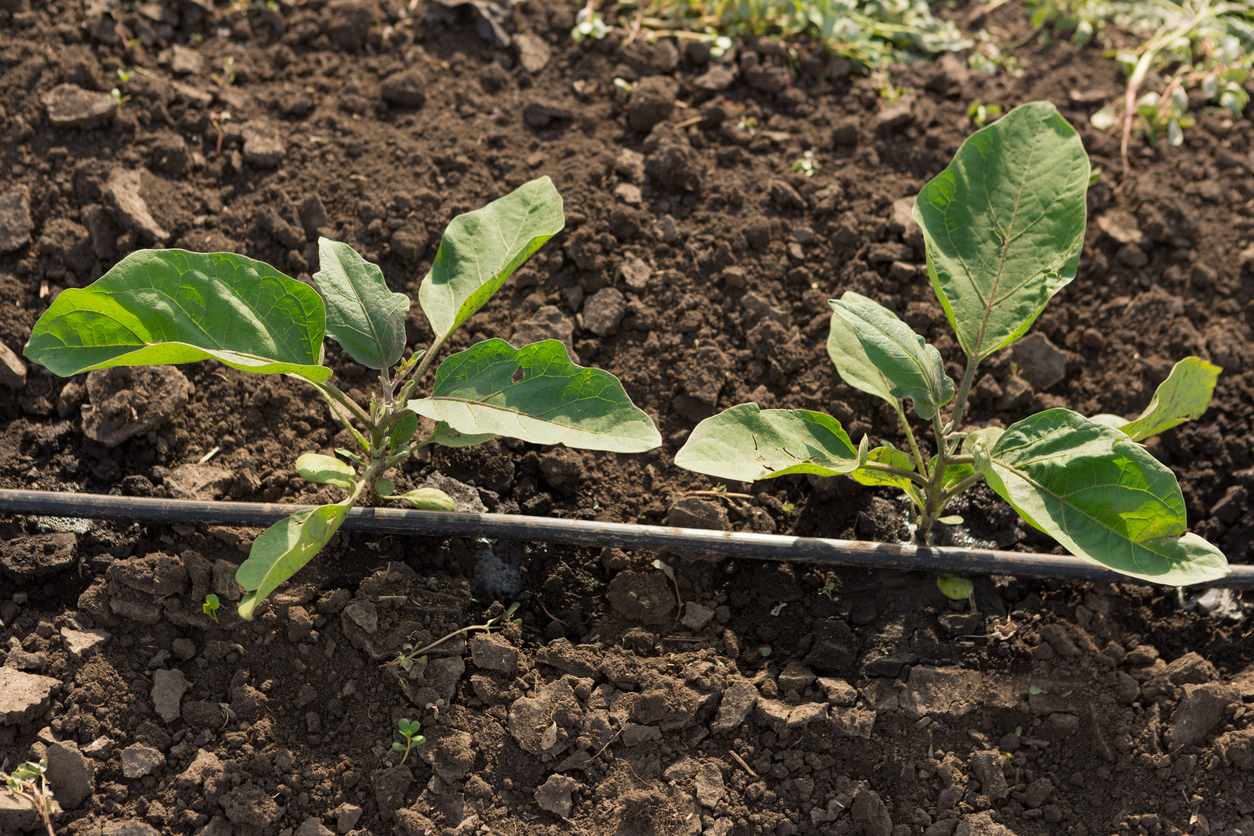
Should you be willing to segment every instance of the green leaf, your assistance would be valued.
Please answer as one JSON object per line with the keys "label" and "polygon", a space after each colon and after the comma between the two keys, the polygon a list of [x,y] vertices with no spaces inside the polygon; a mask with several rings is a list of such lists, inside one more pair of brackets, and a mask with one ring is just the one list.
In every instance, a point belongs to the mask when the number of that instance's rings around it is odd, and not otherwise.
{"label": "green leaf", "polygon": [[350,466],[333,457],[316,453],[304,453],[295,462],[298,473],[304,478],[312,483],[327,484],[347,489],[352,489],[356,476],[354,469]]}
{"label": "green leaf", "polygon": [[432,266],[420,286],[418,303],[430,321],[435,337],[431,351],[487,302],[517,268],[564,226],[563,203],[548,176],[526,183],[516,190],[478,210],[457,216],[445,231]]}
{"label": "green leaf", "polygon": [[981,441],[973,445],[978,467],[993,488],[1031,524],[1058,540],[1070,552],[1130,576],[1171,585],[1184,585],[1217,579],[1228,574],[1225,555],[1201,538],[1186,532],[1185,504],[1174,474],[1121,432],[1064,409],[1050,409],[1010,426],[991,447]]}
{"label": "green leaf", "polygon": [[972,358],[983,358],[1018,339],[1039,315],[1051,297],[1074,278],[1082,246],[1086,219],[1086,196],[1090,167],[1079,136],[1050,103],[1036,102],[1017,107],[999,121],[973,134],[963,143],[950,165],[923,189],[916,200],[914,215],[925,236],[929,276],[964,351]]}
{"label": "green leaf", "polygon": [[234,368],[257,373],[292,373],[320,383],[331,375],[331,370],[320,365],[325,319],[323,303],[315,290],[258,261],[231,253],[203,254],[173,249],[138,251],[127,256],[88,288],[64,290],[36,323],[23,353],[62,377],[115,366],[178,364],[214,358]]}
{"label": "green leaf", "polygon": [[466,435],[501,435],[539,444],[563,444],[575,448],[621,452],[642,452],[659,446],[662,440],[651,418],[632,404],[618,379],[605,371],[580,367],[571,362],[563,343],[549,339],[517,350],[500,339],[491,339],[449,357],[438,368],[430,398],[408,401],[408,408],[421,415],[446,423],[455,430]]}
{"label": "green leaf", "polygon": [[455,501],[443,491],[435,488],[424,487],[411,490],[404,494],[397,494],[386,497],[392,500],[403,500],[419,510],[451,512],[455,510]]}
{"label": "green leaf", "polygon": [[973,584],[968,578],[951,574],[942,574],[937,576],[936,582],[939,589],[946,598],[955,601],[967,600],[973,591]]}
{"label": "green leaf", "polygon": [[1208,409],[1221,368],[1196,357],[1188,357],[1176,363],[1167,379],[1158,387],[1149,405],[1137,419],[1120,425],[1114,425],[1134,441],[1142,441],[1189,420],[1199,418]]}
{"label": "green leaf", "polygon": [[[877,369],[891,386],[889,394],[896,399],[911,398],[917,415],[926,420],[933,419],[940,407],[952,400],[955,390],[953,382],[945,375],[942,359],[938,351],[903,322],[877,303],[848,299],[829,301],[835,317],[840,317],[853,332],[859,342],[868,362]],[[849,350],[847,345],[841,345],[841,351]]]}
{"label": "green leaf", "polygon": [[496,437],[494,433],[474,434],[466,434],[453,429],[446,421],[439,421],[427,442],[453,448],[473,446],[490,440]]}
{"label": "green leaf", "polygon": [[374,490],[382,497],[388,497],[392,495],[396,489],[393,481],[385,477],[382,477],[375,480],[373,484]]}
{"label": "green leaf", "polygon": [[[843,317],[833,314],[830,323],[827,351],[840,376],[849,386],[878,397],[892,404],[896,404],[897,400],[891,393],[893,386],[878,367],[872,362],[853,328]],[[876,305],[872,300],[849,290],[841,298],[841,302],[852,302]],[[895,314],[882,307],[884,315],[895,318]]]}
{"label": "green leaf", "polygon": [[[868,486],[882,486],[895,487],[904,491],[919,508],[923,508],[924,504],[917,485],[905,476],[867,468],[862,466],[846,474],[856,482]],[[889,465],[908,471],[916,471],[915,462],[909,453],[887,446],[881,446],[869,452],[868,461]]]}
{"label": "green leaf", "polygon": [[390,292],[379,268],[363,258],[348,245],[325,238],[318,238],[320,271],[312,276],[327,301],[327,334],[339,343],[357,362],[370,368],[379,369],[390,367],[400,359],[406,344],[405,319],[410,306],[410,299],[403,294]]}
{"label": "green leaf", "polygon": [[299,511],[268,528],[254,542],[248,558],[241,564],[236,573],[236,580],[247,593],[240,602],[239,615],[246,620],[251,620],[259,603],[307,563],[325,546],[341,525],[349,509],[347,504],[338,503]]}
{"label": "green leaf", "polygon": [[417,416],[411,413],[405,413],[393,427],[390,437],[391,449],[396,450],[411,440],[418,428]]}
{"label": "green leaf", "polygon": [[858,454],[848,436],[836,419],[821,413],[807,410],[761,410],[756,403],[747,403],[729,409],[699,423],[675,458],[675,464],[685,469],[721,478],[748,482],[794,474],[834,475],[853,472],[858,467]]}

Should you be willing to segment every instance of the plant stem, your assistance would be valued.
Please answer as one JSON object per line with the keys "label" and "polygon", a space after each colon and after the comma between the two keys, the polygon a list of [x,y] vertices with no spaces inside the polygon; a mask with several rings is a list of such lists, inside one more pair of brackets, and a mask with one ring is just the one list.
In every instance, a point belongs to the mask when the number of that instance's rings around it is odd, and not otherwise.
{"label": "plant stem", "polygon": [[314,385],[330,400],[341,406],[365,426],[370,427],[372,423],[370,416],[355,402],[328,380]]}
{"label": "plant stem", "polygon": [[942,497],[943,505],[947,505],[950,500],[964,492],[984,478],[983,474],[977,472],[966,478],[944,493]]}
{"label": "plant stem", "polygon": [[[982,358],[969,356],[967,365],[955,399],[948,432],[955,434],[961,430],[966,405],[972,386],[977,368]],[[941,442],[940,436],[938,437],[938,446]]]}
{"label": "plant stem", "polygon": [[916,464],[919,475],[927,474],[927,464],[918,446],[916,439],[907,419],[901,399],[894,399],[893,404],[898,416],[900,425],[907,439]]}
{"label": "plant stem", "polygon": [[931,484],[925,476],[915,471],[907,470],[883,463],[879,462],[868,461],[863,466],[863,468],[880,472],[908,479],[917,484],[926,491],[931,488]]}

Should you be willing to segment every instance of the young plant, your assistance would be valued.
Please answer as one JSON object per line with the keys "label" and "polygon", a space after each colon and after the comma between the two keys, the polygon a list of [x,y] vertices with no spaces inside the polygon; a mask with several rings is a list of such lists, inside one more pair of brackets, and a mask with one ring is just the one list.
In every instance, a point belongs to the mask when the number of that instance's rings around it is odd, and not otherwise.
{"label": "young plant", "polygon": [[[899,487],[910,498],[919,544],[925,544],[951,499],[984,480],[1031,525],[1059,541],[1071,553],[1132,577],[1174,585],[1211,581],[1228,573],[1223,553],[1186,529],[1185,506],[1177,480],[1138,442],[1206,411],[1220,369],[1195,357],[1179,362],[1143,415],[1130,422],[1116,416],[1085,417],[1068,409],[1050,409],[1003,428],[968,426],[967,403],[979,363],[1022,337],[1057,292],[1074,278],[1082,248],[1090,167],[1078,135],[1049,102],[1023,105],[967,139],[949,166],[920,192],[913,214],[923,231],[930,280],[967,360],[959,386],[946,375],[940,353],[885,307],[851,291],[834,301],[827,351],[846,384],[887,401],[895,411],[909,450],[884,445],[870,450],[867,436],[856,447],[836,419],[813,410],[761,410],[753,403],[736,406],[699,424],[675,459],[679,466],[719,478],[752,481],[794,474],[845,475],[865,485]],[[931,431],[935,451],[927,455],[906,414],[906,399]]]}
{"label": "young plant", "polygon": [[48,836],[55,836],[51,821],[52,816],[59,814],[61,809],[48,784],[45,775],[48,763],[45,758],[37,762],[25,762],[11,772],[6,772],[0,769],[0,782],[3,782],[3,790],[16,798],[30,803],[42,821]]}
{"label": "young plant", "polygon": [[217,595],[213,593],[207,593],[202,606],[202,612],[216,624],[220,622],[218,614],[220,607],[220,601]]}
{"label": "young plant", "polygon": [[401,763],[404,764],[410,752],[414,746],[423,746],[426,742],[426,737],[420,734],[421,726],[420,721],[413,721],[403,718],[398,720],[398,731],[405,738],[405,742],[392,742],[392,750],[403,753]]}
{"label": "young plant", "polygon": [[[63,377],[116,366],[185,363],[213,358],[241,371],[288,375],[308,383],[322,397],[356,444],[356,451],[337,449],[340,458],[313,452],[300,456],[296,465],[304,479],[344,489],[349,496],[338,502],[298,512],[261,533],[235,577],[247,593],[240,603],[240,616],[251,620],[259,603],[320,551],[337,532],[350,508],[373,495],[426,508],[452,509],[449,498],[429,489],[396,494],[387,473],[419,449],[432,444],[463,448],[502,435],[530,442],[618,452],[642,452],[661,445],[653,420],[632,404],[620,382],[608,372],[575,366],[562,343],[551,339],[517,349],[500,339],[489,339],[450,356],[438,366],[428,397],[416,397],[418,387],[452,333],[485,304],[516,269],[563,226],[562,200],[546,176],[450,223],[417,296],[434,334],[432,344],[405,357],[408,296],[389,291],[380,270],[345,244],[323,238],[319,240],[320,270],[313,278],[323,295],[264,263],[232,253],[202,254],[173,249],[133,252],[88,288],[65,290],[36,323],[24,354]],[[357,404],[330,381],[332,369],[324,365],[324,334],[337,341],[354,360],[378,372],[379,389],[368,405]],[[434,430],[419,436],[419,416],[434,420]]]}

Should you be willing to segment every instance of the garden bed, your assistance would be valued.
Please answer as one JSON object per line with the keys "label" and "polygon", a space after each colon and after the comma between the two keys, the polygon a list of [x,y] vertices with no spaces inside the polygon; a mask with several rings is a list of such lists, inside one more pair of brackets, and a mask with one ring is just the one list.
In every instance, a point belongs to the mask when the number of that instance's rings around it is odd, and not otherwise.
{"label": "garden bed", "polygon": [[[427,3],[314,2],[231,14],[191,1],[104,10],[65,3],[0,5],[4,177],[0,193],[0,341],[16,352],[59,289],[87,285],[133,248],[156,245],[247,253],[297,277],[315,271],[319,233],[349,243],[382,266],[394,289],[414,295],[447,221],[539,175],[550,175],[565,201],[567,224],[451,342],[458,349],[483,336],[563,339],[583,363],[614,372],[663,433],[662,448],[628,457],[498,441],[406,464],[399,488],[441,477],[464,509],[892,542],[904,535],[903,507],[888,491],[801,477],[757,484],[747,502],[682,497],[715,485],[672,464],[695,423],[738,402],[826,410],[853,436],[894,437],[895,415],[839,380],[825,354],[830,300],[851,289],[887,305],[955,362],[961,358],[930,287],[906,201],[945,166],[968,133],[970,104],[1051,100],[1080,132],[1101,179],[1089,190],[1089,227],[1079,273],[1035,325],[1037,353],[992,357],[974,388],[973,412],[1006,425],[1031,410],[1063,405],[1085,413],[1137,414],[1177,360],[1193,353],[1224,367],[1210,411],[1148,444],[1180,477],[1192,528],[1244,564],[1254,541],[1253,387],[1254,177],[1250,122],[1206,113],[1178,148],[1134,146],[1129,174],[1121,176],[1118,136],[1094,131],[1087,117],[1121,90],[1118,69],[1093,50],[1031,42],[1013,51],[1024,75],[983,77],[952,58],[892,69],[899,97],[816,51],[753,39],[724,64],[700,47],[609,37],[573,43],[574,7],[528,1],[513,8],[510,47],[492,45],[469,10],[426,15]],[[343,533],[249,624],[234,616],[234,571],[258,530],[6,517],[0,528],[0,759],[13,765],[46,753],[62,806],[57,834],[272,834],[276,833],[957,834],[1249,833],[1254,823],[1254,647],[1241,605],[1155,587],[976,578],[974,604],[946,602],[927,575],[510,543]],[[300,382],[201,363],[179,368],[185,378],[113,373],[69,382],[14,359],[0,370],[0,487],[304,504],[340,497],[294,476],[296,455],[346,445],[338,424]],[[1042,553],[1056,549],[981,488],[960,511],[977,543]],[[514,601],[522,624],[443,644],[402,676],[386,665],[405,649],[502,613]],[[328,360],[345,390],[370,390],[366,372],[331,345]],[[400,764],[398,719],[421,719],[427,741]],[[1022,42],[1028,28],[1013,3],[991,21]],[[0,797],[0,832],[34,824]],[[413,341],[430,338],[416,307],[407,324]],[[208,591],[223,600],[216,624],[201,609]],[[615,77],[639,85],[632,102],[616,93]],[[674,568],[677,592],[652,561]],[[817,170],[793,170],[811,151]]]}

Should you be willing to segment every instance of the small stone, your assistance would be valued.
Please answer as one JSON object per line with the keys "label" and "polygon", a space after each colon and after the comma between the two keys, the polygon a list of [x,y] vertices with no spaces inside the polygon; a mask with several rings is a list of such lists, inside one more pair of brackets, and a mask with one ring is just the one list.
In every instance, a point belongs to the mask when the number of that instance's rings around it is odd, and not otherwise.
{"label": "small stone", "polygon": [[633,183],[642,183],[644,178],[644,156],[636,151],[624,148],[620,152],[614,166],[616,173]]}
{"label": "small stone", "polygon": [[207,500],[220,499],[235,482],[235,474],[223,468],[195,463],[178,465],[165,479],[164,483],[173,498],[182,499],[202,499]]}
{"label": "small stone", "polygon": [[727,513],[723,506],[716,503],[709,502],[698,497],[686,497],[678,500],[670,506],[666,520],[667,525],[682,528],[690,528],[725,531],[729,529],[729,523]]}
{"label": "small stone", "polygon": [[407,108],[421,108],[425,103],[426,80],[423,74],[416,68],[409,68],[392,74],[382,81],[381,96],[384,101],[393,106]]}
{"label": "small stone", "polygon": [[850,684],[844,680],[825,677],[817,678],[817,683],[826,695],[829,704],[837,706],[850,707],[856,704],[858,697],[857,690]]}
{"label": "small stone", "polygon": [[625,298],[621,292],[613,288],[604,288],[585,300],[583,310],[583,327],[601,337],[610,336],[615,332],[625,312]]}
{"label": "small stone", "polygon": [[737,679],[730,683],[723,691],[721,701],[715,718],[710,727],[711,733],[716,734],[728,732],[740,727],[759,701],[759,692],[749,680]]}
{"label": "small stone", "polygon": [[47,748],[46,756],[48,761],[47,778],[57,801],[63,809],[75,809],[91,796],[95,786],[93,765],[72,741],[55,742]]}
{"label": "small stone", "polygon": [[643,197],[642,192],[639,186],[628,183],[620,183],[614,189],[615,196],[624,203],[631,206],[640,206],[643,202]]}
{"label": "small stone", "polygon": [[170,71],[178,75],[198,75],[204,71],[204,61],[200,54],[194,50],[176,43],[171,49],[169,56]]}
{"label": "small stone", "polygon": [[801,692],[816,680],[816,676],[810,668],[802,662],[792,661],[787,664],[777,679],[777,683],[781,691],[785,693],[792,691]]}
{"label": "small stone", "polygon": [[16,392],[25,388],[27,377],[27,371],[24,362],[4,343],[0,341],[0,384]]}
{"label": "small stone", "polygon": [[547,43],[537,35],[529,33],[521,33],[514,35],[513,39],[518,48],[520,63],[527,72],[534,74],[541,72],[551,60],[551,50]]}
{"label": "small stone", "polygon": [[524,120],[530,127],[545,127],[555,120],[566,121],[573,119],[573,111],[569,108],[554,101],[544,100],[533,100],[525,104],[523,114]]}
{"label": "small stone", "polygon": [[1009,787],[1003,771],[1005,757],[997,750],[985,750],[972,753],[971,759],[972,769],[980,783],[982,792],[994,801],[1006,799],[1009,795]]}
{"label": "small stone", "polygon": [[271,168],[278,166],[285,155],[285,145],[276,126],[268,123],[249,122],[241,127],[241,134],[244,142],[242,154],[244,162],[256,167]]}
{"label": "small stone", "polygon": [[608,585],[606,596],[614,610],[630,620],[640,622],[646,625],[661,625],[670,622],[675,605],[675,595],[666,577],[660,573],[650,573],[620,572]]}
{"label": "small stone", "polygon": [[913,107],[916,100],[916,94],[910,93],[902,96],[879,112],[874,119],[874,127],[877,132],[886,132],[900,129],[914,121]]}
{"label": "small stone", "polygon": [[295,831],[295,836],[332,836],[332,832],[324,826],[314,817],[308,817],[303,822]]}
{"label": "small stone", "polygon": [[704,73],[693,80],[693,85],[699,90],[709,93],[716,93],[725,90],[734,83],[736,76],[735,68],[722,64],[716,64]]}
{"label": "small stone", "polygon": [[1196,685],[1190,684],[1184,685],[1184,694],[1172,717],[1172,726],[1166,735],[1168,744],[1173,751],[1182,747],[1198,745],[1223,721],[1227,706],[1241,701],[1240,693],[1236,688],[1215,683]]}
{"label": "small stone", "polygon": [[724,793],[724,782],[722,773],[717,764],[707,760],[699,766],[694,784],[698,801],[707,808],[714,808],[722,800]]}
{"label": "small stone", "polygon": [[29,191],[23,186],[0,195],[0,254],[12,252],[29,244],[33,224],[30,214]]}
{"label": "small stone", "polygon": [[124,227],[132,229],[146,241],[164,242],[170,237],[170,233],[157,223],[141,193],[143,178],[143,171],[115,168],[110,175],[104,190],[118,223]]}
{"label": "small stone", "polygon": [[181,671],[176,669],[170,670],[163,670],[154,671],[153,680],[152,697],[155,711],[169,724],[181,717],[181,699],[189,686]]}
{"label": "small stone", "polygon": [[893,828],[891,818],[883,801],[878,794],[867,787],[863,787],[858,792],[853,801],[850,813],[850,817],[854,825],[854,830],[867,836],[892,836]]}
{"label": "small stone", "polygon": [[681,620],[681,624],[694,632],[698,632],[706,627],[716,614],[714,609],[692,601],[685,602],[684,614]]}
{"label": "small stone", "polygon": [[669,118],[674,108],[679,89],[678,83],[674,79],[667,76],[650,76],[640,80],[632,92],[626,108],[627,121],[632,130],[642,133],[646,133],[659,123]]}
{"label": "small stone", "polygon": [[349,803],[344,803],[336,810],[336,829],[341,834],[347,834],[355,828],[363,813],[363,808],[357,805]]}
{"label": "small stone", "polygon": [[404,800],[413,782],[413,774],[408,767],[398,765],[388,769],[374,771],[371,776],[376,802],[380,817],[386,821],[393,819],[404,804]]}
{"label": "small stone", "polygon": [[483,670],[497,671],[512,676],[516,673],[519,656],[518,650],[500,635],[490,635],[478,634],[471,640],[471,645],[473,660],[476,667]]}
{"label": "small stone", "polygon": [[537,804],[541,809],[567,819],[571,813],[573,804],[571,795],[578,785],[576,780],[565,775],[555,774],[550,776],[546,782],[537,789],[534,796]]}
{"label": "small stone", "polygon": [[159,750],[141,743],[136,743],[123,749],[121,753],[122,771],[125,778],[132,779],[144,777],[165,766],[166,758]]}
{"label": "small stone", "polygon": [[628,255],[619,268],[619,273],[628,288],[638,291],[643,291],[647,289],[652,272],[652,268],[645,262],[638,257]]}
{"label": "small stone", "polygon": [[1097,218],[1097,225],[1105,233],[1120,244],[1140,246],[1147,240],[1139,227],[1137,219],[1129,212],[1118,209],[1112,209],[1106,211]]}
{"label": "small stone", "polygon": [[1019,340],[1012,349],[1013,358],[1019,369],[1019,375],[1038,391],[1045,391],[1066,377],[1067,354],[1056,347],[1042,334],[1036,333]]}
{"label": "small stone", "polygon": [[60,680],[38,675],[25,673],[6,667],[0,667],[0,725],[22,725],[32,721],[48,708],[53,689],[59,688],[61,684]]}
{"label": "small stone", "polygon": [[1052,782],[1047,778],[1040,778],[1033,781],[1027,786],[1026,791],[1025,805],[1030,809],[1034,809],[1038,808],[1047,800],[1054,789]]}
{"label": "small stone", "polygon": [[63,627],[60,631],[67,650],[74,658],[80,660],[87,657],[102,644],[112,636],[108,631],[101,629],[76,630]]}
{"label": "small stone", "polygon": [[114,116],[118,106],[113,96],[105,92],[88,91],[74,84],[64,83],[52,88],[43,98],[50,122],[57,127],[71,127],[83,130],[89,130],[102,126]]}

